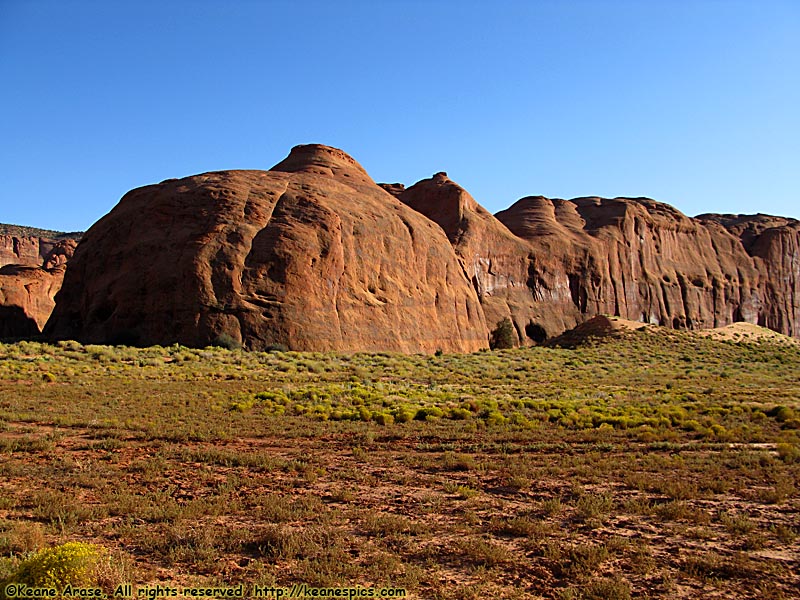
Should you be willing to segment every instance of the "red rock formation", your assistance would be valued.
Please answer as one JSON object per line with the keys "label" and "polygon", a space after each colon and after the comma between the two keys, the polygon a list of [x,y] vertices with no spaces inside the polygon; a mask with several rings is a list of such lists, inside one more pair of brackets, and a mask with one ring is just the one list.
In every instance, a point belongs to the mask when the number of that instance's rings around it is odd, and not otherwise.
{"label": "red rock formation", "polygon": [[390,183],[392,184],[384,183],[377,184],[383,189],[394,196],[399,198],[405,190],[405,185],[400,183]]}
{"label": "red rock formation", "polygon": [[[224,334],[254,350],[280,344],[301,350],[469,351],[486,347],[490,332],[504,317],[511,317],[521,344],[540,343],[601,314],[677,328],[700,329],[747,321],[800,337],[800,222],[768,216],[706,215],[692,219],[667,205],[643,198],[553,200],[528,196],[494,217],[442,172],[407,189],[401,184],[375,184],[363,168],[345,153],[327,146],[298,146],[270,171],[230,171],[204,174],[133,190],[87,233],[70,264],[56,310],[46,328],[49,336],[95,342],[181,343],[201,346]],[[61,264],[68,253],[53,247],[47,265]],[[16,247],[14,256],[44,255],[41,249]]]}
{"label": "red rock formation", "polygon": [[798,263],[798,222],[788,219],[708,216],[692,220],[670,206],[644,198],[630,199],[581,198],[568,201],[528,196],[493,217],[442,172],[397,194],[402,201],[439,224],[448,236],[480,298],[490,328],[506,315],[513,320],[521,343],[537,343],[566,331],[595,315],[603,314],[676,328],[700,329],[723,326],[738,321],[755,322],[786,334],[797,335],[800,270]]}
{"label": "red rock formation", "polygon": [[0,240],[0,338],[13,337],[25,337],[40,334],[55,305],[54,298],[61,285],[67,260],[71,257],[77,244],[75,239],[67,238],[58,240],[33,236],[1,235]]}
{"label": "red rock formation", "polygon": [[711,228],[712,223],[723,227],[740,239],[745,251],[752,257],[753,263],[759,274],[759,296],[761,300],[758,307],[756,320],[745,320],[787,335],[800,337],[800,220],[758,214],[754,215],[726,215],[704,214],[696,218]]}
{"label": "red rock formation", "polygon": [[58,240],[51,244],[44,245],[40,245],[40,248],[50,248],[43,257],[42,267],[47,270],[53,270],[61,266],[65,266],[67,262],[73,255],[79,241],[71,238],[67,238]]}
{"label": "red rock formation", "polygon": [[489,329],[493,328],[505,317],[512,318],[520,342],[530,339],[541,342],[547,335],[533,322],[535,301],[528,286],[530,248],[480,205],[462,188],[448,178],[446,173],[438,173],[431,178],[424,180],[401,192],[397,196],[406,204],[440,225],[455,249],[462,266],[480,299]]}
{"label": "red rock formation", "polygon": [[0,235],[0,267],[11,264],[15,264],[37,266],[42,264],[43,257],[40,252],[40,238],[36,237],[8,235]]}
{"label": "red rock formation", "polygon": [[[798,294],[795,284],[785,285],[773,293],[777,286],[765,283],[769,268],[762,268],[750,255],[739,237],[711,219],[690,219],[670,206],[647,199],[619,199],[581,198],[570,201],[526,198],[496,216],[514,232],[533,246],[534,290],[562,308],[558,311],[568,319],[547,330],[552,335],[597,314],[606,314],[678,328],[698,329],[723,326],[738,321],[764,324],[784,333],[797,334],[787,323],[798,321],[790,315],[796,309]],[[792,249],[797,247],[796,229],[781,229],[781,243],[772,243],[773,254],[764,264],[781,265],[780,271],[796,283],[798,270]]]}
{"label": "red rock formation", "polygon": [[16,265],[6,265],[0,269],[0,338],[15,337],[26,337],[39,334],[44,326],[55,305],[54,298],[60,288],[64,273],[63,265],[50,271],[42,268]]}
{"label": "red rock formation", "polygon": [[206,345],[224,333],[254,350],[280,344],[299,350],[393,350],[406,352],[471,351],[487,347],[487,329],[480,303],[443,232],[431,222],[376,185],[359,164],[340,150],[312,144],[296,148],[270,171],[226,171],[167,181],[131,191],[86,233],[70,264],[46,333],[55,338],[75,338],[88,342],[136,341],[143,343]]}

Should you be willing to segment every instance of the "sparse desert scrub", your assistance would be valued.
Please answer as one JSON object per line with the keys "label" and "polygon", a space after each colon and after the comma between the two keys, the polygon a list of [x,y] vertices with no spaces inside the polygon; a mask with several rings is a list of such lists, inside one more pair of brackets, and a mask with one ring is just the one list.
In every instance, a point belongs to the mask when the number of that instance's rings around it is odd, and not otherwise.
{"label": "sparse desert scrub", "polygon": [[543,347],[442,356],[271,352],[251,353],[221,348],[83,346],[74,342],[0,344],[0,575],[5,578],[28,552],[69,542],[95,543],[130,555],[138,584],[156,581],[161,568],[176,582],[407,586],[410,597],[606,598],[700,596],[704,590],[729,598],[791,597],[797,588],[799,481],[800,350],[795,347],[716,341],[668,332],[595,343],[572,350]]}

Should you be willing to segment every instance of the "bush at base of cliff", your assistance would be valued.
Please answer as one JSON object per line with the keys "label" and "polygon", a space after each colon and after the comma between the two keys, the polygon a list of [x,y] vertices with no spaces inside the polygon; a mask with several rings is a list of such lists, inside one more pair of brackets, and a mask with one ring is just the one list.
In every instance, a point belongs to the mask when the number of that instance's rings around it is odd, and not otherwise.
{"label": "bush at base of cliff", "polygon": [[226,333],[221,333],[212,341],[211,345],[217,347],[229,350],[242,350],[242,344],[230,335]]}
{"label": "bush at base of cliff", "polygon": [[507,317],[497,323],[496,328],[492,331],[490,339],[490,349],[510,349],[516,347],[516,333],[513,325],[510,319]]}

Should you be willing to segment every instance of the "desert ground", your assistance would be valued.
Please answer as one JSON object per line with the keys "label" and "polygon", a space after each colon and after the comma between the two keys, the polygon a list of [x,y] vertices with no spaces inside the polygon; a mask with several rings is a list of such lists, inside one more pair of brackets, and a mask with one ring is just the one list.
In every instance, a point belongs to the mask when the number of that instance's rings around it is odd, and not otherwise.
{"label": "desert ground", "polygon": [[439,599],[798,598],[800,586],[800,346],[749,329],[708,337],[654,328],[631,330],[619,325],[610,336],[586,340],[572,348],[544,347],[433,356],[389,354],[249,352],[219,348],[85,346],[72,341],[52,345],[29,342],[0,345],[0,581],[18,581],[21,565],[38,549],[76,541],[94,544],[108,553],[101,586],[109,595],[116,584],[207,586],[282,586],[403,588],[408,598]]}

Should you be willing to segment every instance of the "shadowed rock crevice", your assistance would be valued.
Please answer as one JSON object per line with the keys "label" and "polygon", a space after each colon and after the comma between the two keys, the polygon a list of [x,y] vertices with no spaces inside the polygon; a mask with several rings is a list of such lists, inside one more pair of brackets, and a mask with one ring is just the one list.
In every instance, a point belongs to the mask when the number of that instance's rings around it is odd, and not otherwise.
{"label": "shadowed rock crevice", "polygon": [[22,307],[16,306],[0,306],[0,339],[6,339],[27,338],[35,336],[41,333],[39,326],[33,318],[28,316]]}

